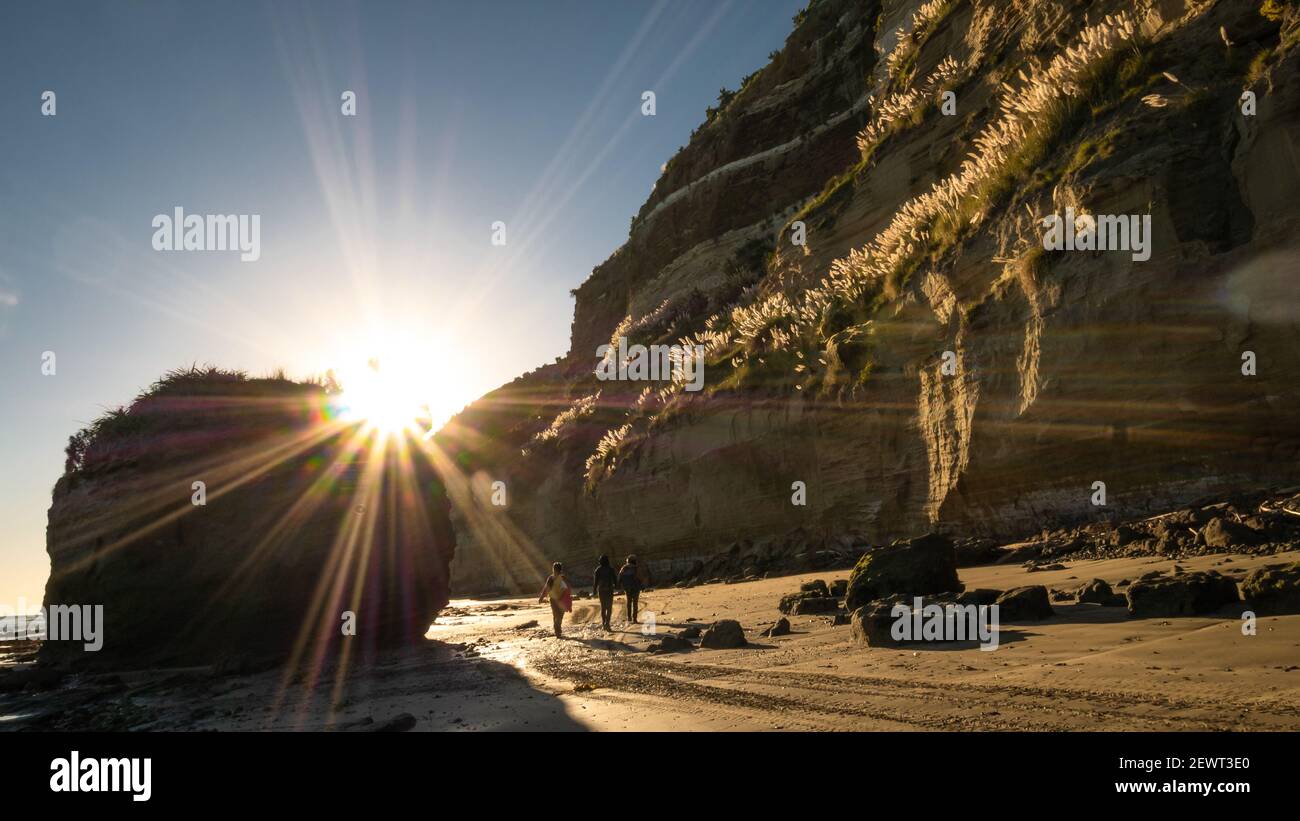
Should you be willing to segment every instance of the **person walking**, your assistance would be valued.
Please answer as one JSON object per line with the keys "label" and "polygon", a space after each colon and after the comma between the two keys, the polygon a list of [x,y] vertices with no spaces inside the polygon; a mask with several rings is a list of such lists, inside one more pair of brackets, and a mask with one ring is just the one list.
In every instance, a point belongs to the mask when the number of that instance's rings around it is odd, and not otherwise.
{"label": "person walking", "polygon": [[562,623],[565,613],[572,610],[572,596],[571,591],[563,573],[562,563],[554,562],[552,566],[552,574],[546,579],[538,600],[540,604],[549,598],[552,613],[554,633],[557,638],[562,638]]}
{"label": "person walking", "polygon": [[599,598],[601,619],[604,631],[612,631],[611,623],[614,593],[617,585],[617,576],[611,565],[607,555],[601,555],[593,574],[593,590]]}
{"label": "person walking", "polygon": [[627,597],[626,606],[626,615],[628,623],[633,624],[638,623],[639,595],[642,589],[642,575],[637,565],[637,559],[636,555],[629,555],[620,570],[618,576],[619,585],[624,591]]}

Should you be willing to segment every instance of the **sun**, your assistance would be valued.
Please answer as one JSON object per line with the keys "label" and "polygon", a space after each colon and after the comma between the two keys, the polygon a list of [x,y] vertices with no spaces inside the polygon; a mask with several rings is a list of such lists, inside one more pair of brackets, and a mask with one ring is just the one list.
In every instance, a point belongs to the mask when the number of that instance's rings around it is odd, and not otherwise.
{"label": "sun", "polygon": [[335,373],[342,390],[333,403],[339,418],[354,423],[385,438],[406,434],[426,437],[439,428],[474,397],[477,386],[466,377],[473,374],[463,369],[461,352],[446,335],[417,331],[406,334],[396,327],[383,332],[339,339],[327,367]]}
{"label": "sun", "polygon": [[427,401],[415,373],[403,373],[401,368],[387,367],[381,359],[371,357],[364,367],[345,369],[340,375],[343,391],[339,398],[341,414],[346,419],[362,423],[385,436],[403,433],[423,432],[420,421],[428,418]]}

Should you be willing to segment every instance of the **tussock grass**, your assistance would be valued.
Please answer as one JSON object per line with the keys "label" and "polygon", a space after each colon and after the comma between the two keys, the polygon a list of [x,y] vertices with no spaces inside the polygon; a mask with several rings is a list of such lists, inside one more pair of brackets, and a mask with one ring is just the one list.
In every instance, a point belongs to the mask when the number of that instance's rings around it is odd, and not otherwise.
{"label": "tussock grass", "polygon": [[[781,291],[709,318],[704,331],[680,339],[681,345],[703,345],[710,364],[726,358],[737,371],[721,384],[738,389],[749,380],[774,384],[773,367],[789,366],[793,374],[784,381],[804,391],[836,365],[852,372],[852,386],[861,386],[872,372],[870,322],[880,307],[900,294],[912,275],[926,260],[936,261],[978,227],[1012,196],[1017,185],[1030,177],[1088,115],[1097,116],[1135,93],[1148,66],[1140,50],[1126,54],[1125,47],[1138,44],[1137,25],[1128,13],[1118,13],[1080,31],[1074,41],[1041,67],[1020,70],[1012,81],[1003,82],[991,122],[975,136],[972,150],[956,171],[900,206],[887,228],[862,247],[833,262],[823,282],[794,298]],[[920,87],[889,95],[875,109],[875,117],[858,137],[864,163],[895,128],[905,127],[944,85],[958,82],[967,70],[948,57]],[[593,467],[609,462],[631,430],[626,424],[601,444],[588,464],[588,484],[597,481]],[[856,167],[833,181],[818,199],[824,203],[862,170]],[[936,25],[952,4],[938,1],[926,4],[927,25]],[[659,391],[663,403],[683,386],[675,383]],[[891,72],[904,64],[901,54],[890,65]],[[828,363],[827,348],[835,351]]]}
{"label": "tussock grass", "polygon": [[65,474],[86,475],[143,459],[163,457],[170,441],[186,431],[210,428],[247,431],[272,430],[310,418],[329,395],[341,389],[331,374],[300,381],[290,380],[282,370],[266,377],[252,378],[245,371],[195,365],[170,371],[137,395],[128,405],[111,408],[69,438],[65,451]]}

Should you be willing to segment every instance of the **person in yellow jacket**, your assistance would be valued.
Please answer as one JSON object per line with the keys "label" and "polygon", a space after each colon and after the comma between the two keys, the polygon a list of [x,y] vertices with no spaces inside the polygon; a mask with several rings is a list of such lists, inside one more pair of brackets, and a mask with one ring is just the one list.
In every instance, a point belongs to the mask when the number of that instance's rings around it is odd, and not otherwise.
{"label": "person in yellow jacket", "polygon": [[562,623],[564,614],[572,610],[572,593],[563,573],[562,563],[554,562],[552,566],[552,574],[547,577],[538,599],[539,603],[549,599],[553,617],[554,634],[558,638],[562,638]]}

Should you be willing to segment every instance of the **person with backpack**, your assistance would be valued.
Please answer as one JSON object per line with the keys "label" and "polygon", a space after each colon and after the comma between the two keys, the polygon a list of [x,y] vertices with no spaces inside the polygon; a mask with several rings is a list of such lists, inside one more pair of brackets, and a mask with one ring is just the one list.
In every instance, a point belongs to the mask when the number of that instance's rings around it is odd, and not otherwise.
{"label": "person with backpack", "polygon": [[626,563],[621,567],[618,576],[619,586],[623,589],[627,597],[626,610],[628,623],[633,624],[637,623],[638,618],[639,596],[642,589],[642,576],[637,565],[637,558],[634,554],[626,558]]}
{"label": "person with backpack", "polygon": [[593,576],[593,590],[599,598],[601,618],[603,629],[607,631],[612,631],[611,623],[614,593],[618,583],[617,576],[611,565],[607,555],[601,555]]}
{"label": "person with backpack", "polygon": [[562,562],[554,562],[552,566],[552,574],[546,579],[538,600],[540,604],[549,598],[553,619],[553,627],[556,638],[562,638],[562,623],[564,614],[572,609],[572,594],[563,572]]}

